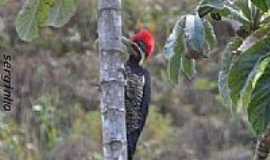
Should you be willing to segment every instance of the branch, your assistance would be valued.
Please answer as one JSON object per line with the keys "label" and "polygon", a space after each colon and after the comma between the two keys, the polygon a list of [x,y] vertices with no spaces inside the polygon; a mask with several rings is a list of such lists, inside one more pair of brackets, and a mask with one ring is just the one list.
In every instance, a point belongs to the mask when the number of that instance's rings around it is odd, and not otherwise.
{"label": "branch", "polygon": [[268,126],[268,128],[263,136],[257,140],[257,144],[254,157],[254,160],[266,160],[268,156],[270,148],[270,129]]}

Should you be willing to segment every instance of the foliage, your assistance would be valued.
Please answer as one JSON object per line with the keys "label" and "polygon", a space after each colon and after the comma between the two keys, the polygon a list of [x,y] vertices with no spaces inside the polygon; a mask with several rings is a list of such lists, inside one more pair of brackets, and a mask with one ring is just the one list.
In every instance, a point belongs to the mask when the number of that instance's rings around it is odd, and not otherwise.
{"label": "foliage", "polygon": [[251,1],[252,0],[237,0],[233,2],[229,1],[224,1],[220,2],[219,0],[209,1],[206,0],[204,3],[205,3],[212,6],[211,4],[216,3],[214,9],[210,10],[209,11],[208,9],[206,13],[202,13],[205,5],[201,4],[198,7],[198,11],[199,15],[204,14],[202,15],[207,16],[207,14],[209,14],[214,18],[211,13],[214,13],[226,18],[237,21],[241,24],[241,26],[237,33],[239,36],[244,38],[256,30],[263,24],[267,21],[264,20],[267,19],[268,15],[264,14],[264,12],[257,8]]}
{"label": "foliage", "polygon": [[[266,98],[268,85],[266,81],[268,77],[268,72],[270,49],[269,45],[270,43],[269,35],[270,31],[269,26],[269,14],[264,14],[268,9],[269,1],[251,1],[237,0],[233,2],[229,1],[209,0],[202,0],[197,8],[198,16],[197,17],[188,15],[186,17],[187,20],[184,26],[185,30],[173,30],[172,34],[169,37],[167,43],[164,48],[165,56],[169,58],[169,61],[177,62],[174,58],[180,58],[175,56],[173,57],[167,55],[174,55],[173,49],[177,48],[176,39],[177,35],[181,35],[182,32],[185,32],[185,37],[179,37],[178,42],[186,41],[186,53],[193,56],[186,56],[191,59],[197,59],[198,56],[193,55],[203,52],[203,46],[206,39],[209,46],[213,47],[214,40],[214,32],[211,32],[211,25],[208,21],[202,25],[203,18],[209,14],[215,20],[220,20],[222,16],[241,23],[240,29],[236,31],[238,36],[243,39],[243,42],[237,38],[230,43],[225,50],[223,57],[223,64],[219,76],[219,90],[224,99],[226,104],[230,106],[237,106],[236,111],[240,111],[248,114],[249,121],[258,135],[263,133],[270,121],[267,104],[269,99]],[[175,78],[179,73],[178,69],[173,69],[170,69],[169,78],[172,74],[176,83],[179,80]],[[203,28],[209,28],[203,35]],[[179,63],[175,63],[174,67],[179,68]],[[262,76],[263,80],[259,81]],[[169,62],[168,66],[172,66]],[[178,45],[182,47],[182,44]]]}
{"label": "foliage", "polygon": [[[259,112],[255,111],[262,109],[261,104],[265,104],[267,101],[267,99],[260,99],[260,97],[254,95],[258,88],[256,87],[262,87],[263,84],[257,85],[258,80],[265,74],[267,75],[267,69],[270,64],[269,63],[269,38],[267,35],[266,38],[263,38],[252,46],[243,52],[232,65],[228,74],[228,85],[230,89],[230,96],[234,105],[238,107],[238,111],[244,111],[246,114],[246,109],[248,112],[248,118],[253,128],[258,135],[263,133],[267,127],[269,122],[267,116],[261,116]],[[261,103],[256,103],[255,107],[254,103],[259,101]],[[268,86],[265,82],[264,87]],[[266,92],[260,94],[266,94]],[[255,112],[251,112],[252,109]],[[268,112],[264,112],[267,114],[268,116]]]}
{"label": "foliage", "polygon": [[56,0],[56,4],[51,7],[49,11],[48,22],[48,26],[59,27],[61,27],[65,25],[75,13],[78,5],[79,0]]}
{"label": "foliage", "polygon": [[27,41],[31,41],[39,37],[40,29],[47,26],[61,27],[66,24],[73,15],[74,15],[78,2],[77,0],[27,0],[24,4],[23,8],[20,11],[17,17],[16,22],[16,29],[19,36],[22,40]]}
{"label": "foliage", "polygon": [[[243,41],[242,45],[235,49],[235,53],[240,54],[240,56],[236,56],[232,62],[230,63],[232,67],[228,70],[230,71],[223,75],[228,78],[228,83],[224,82],[221,82],[220,85],[224,85],[228,87],[227,94],[223,94],[224,98],[232,102],[233,106],[237,106],[237,111],[245,112],[246,114],[248,110],[248,119],[257,135],[263,134],[268,125],[269,121],[267,109],[267,107],[261,107],[261,104],[265,104],[267,101],[267,99],[261,99],[257,96],[254,96],[255,92],[259,86],[257,84],[258,79],[263,75],[267,73],[267,67],[269,64],[269,60],[268,55],[270,50],[269,45],[269,35],[266,34],[270,31],[268,26],[263,19],[265,18],[262,13],[262,12],[252,5],[244,6],[245,2],[241,1],[237,3],[241,6],[241,10],[244,14],[240,16],[236,16],[240,22],[242,22],[244,31],[250,35]],[[261,115],[262,108],[266,116]],[[247,21],[246,22],[242,16],[246,16]],[[260,103],[256,103],[256,105],[253,105],[259,100]],[[229,54],[233,54],[232,50]],[[263,84],[267,86],[267,83]],[[260,94],[266,94],[265,92]]]}
{"label": "foliage", "polygon": [[[214,42],[216,38],[214,34],[213,28],[209,26],[209,22],[203,20],[196,15],[187,15],[179,18],[175,25],[173,30],[166,42],[164,49],[165,58],[169,59],[168,72],[168,76],[170,80],[173,84],[177,83],[179,75],[182,73],[186,78],[191,79],[196,72],[196,64],[194,59],[198,59],[206,57],[204,51],[207,46],[213,48],[215,47],[216,43]],[[206,44],[205,42],[206,39]]]}
{"label": "foliage", "polygon": [[270,72],[269,57],[264,60],[261,64],[265,71],[261,71],[260,76],[257,81],[256,83],[256,87],[254,88],[251,96],[251,100],[248,106],[248,114],[249,120],[257,134],[263,133],[265,130],[269,125],[270,120],[269,113],[270,111],[269,104],[270,98],[269,100],[270,92],[269,84],[270,78]]}
{"label": "foliage", "polygon": [[186,15],[185,30],[185,35],[187,50],[188,51],[186,55],[189,59],[190,58],[196,59],[203,55],[203,51],[205,38],[205,35],[203,23],[199,16],[195,15]]}
{"label": "foliage", "polygon": [[230,91],[228,83],[228,75],[230,71],[231,67],[231,64],[235,55],[234,56],[232,52],[234,51],[242,44],[242,40],[238,38],[235,38],[228,44],[223,53],[222,62],[222,66],[219,73],[218,82],[219,91],[222,96],[225,103],[228,106],[232,109],[232,101],[230,97]]}
{"label": "foliage", "polygon": [[261,9],[266,12],[270,7],[270,3],[269,0],[252,0],[252,1],[255,5]]}
{"label": "foliage", "polygon": [[[251,48],[246,51],[246,52],[242,53],[237,62],[235,62],[230,70],[228,82],[229,84],[229,88],[231,89],[231,93],[230,93],[234,104],[236,105],[241,93],[243,94],[247,94],[247,90],[259,72],[263,72],[260,65],[270,51],[269,45],[268,44],[270,43],[269,38],[266,38],[257,43]],[[244,101],[248,102],[248,99]]]}
{"label": "foliage", "polygon": [[[48,11],[45,11],[47,10],[40,7],[45,7],[46,6],[42,6],[39,0],[28,0],[23,8],[20,12],[16,20],[16,29],[20,38],[24,40],[29,40],[29,41],[38,37],[39,31],[39,26],[43,23],[45,19],[38,16],[40,16],[45,17],[46,15],[44,14],[48,14]],[[43,10],[43,12],[39,11],[39,7],[40,8]],[[40,17],[40,21],[39,19]]]}
{"label": "foliage", "polygon": [[210,12],[215,12],[223,9],[224,7],[224,1],[222,0],[202,0],[199,5],[198,8],[198,13],[200,17],[204,17],[206,15]]}
{"label": "foliage", "polygon": [[184,44],[182,40],[183,36],[184,36],[183,32],[184,26],[185,17],[181,17],[176,24],[173,30],[173,32],[169,37],[165,46],[164,49],[165,56],[169,58],[172,57],[169,62],[168,66],[168,70],[169,80],[170,78],[171,82],[176,83],[178,80],[178,75],[180,71],[181,63],[181,59],[182,55],[181,53],[184,49]]}

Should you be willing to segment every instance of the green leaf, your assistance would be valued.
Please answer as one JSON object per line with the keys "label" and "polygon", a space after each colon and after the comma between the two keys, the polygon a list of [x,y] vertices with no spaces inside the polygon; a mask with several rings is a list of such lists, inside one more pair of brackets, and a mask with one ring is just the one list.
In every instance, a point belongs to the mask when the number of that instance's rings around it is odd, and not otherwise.
{"label": "green leaf", "polygon": [[177,43],[183,43],[183,35],[185,24],[185,16],[183,16],[179,18],[174,27],[172,32],[166,41],[164,48],[164,54],[167,59],[169,59],[174,56],[175,52],[176,46],[180,44]]}
{"label": "green leaf", "polygon": [[264,39],[263,39],[257,43],[240,55],[239,60],[233,65],[231,70],[229,74],[229,80],[228,78],[229,86],[230,90],[231,88],[231,96],[232,100],[235,105],[238,103],[240,97],[240,93],[243,87],[244,87],[250,73],[254,68],[259,59],[267,54],[270,50],[270,38],[266,38]]}
{"label": "green leaf", "polygon": [[269,54],[270,56],[270,53],[268,53],[267,56],[261,57],[257,62],[253,69],[248,76],[247,80],[246,80],[245,84],[240,93],[240,107],[247,107],[251,100],[251,96],[252,92],[254,89],[257,81],[264,72],[266,68],[270,61]]}
{"label": "green leaf", "polygon": [[206,41],[208,45],[210,48],[211,49],[215,48],[217,46],[217,42],[216,35],[214,31],[214,29],[212,25],[209,21],[205,20],[204,23],[205,31],[205,35]]}
{"label": "green leaf", "polygon": [[182,53],[185,49],[185,45],[183,41],[184,37],[184,35],[182,32],[178,37],[176,42],[177,46],[176,44],[174,51],[175,52],[174,56],[169,59],[168,70],[168,76],[171,83],[174,84],[178,83],[179,79],[180,72],[181,66],[181,58],[183,54]]}
{"label": "green leaf", "polygon": [[38,37],[39,35],[39,30],[38,19],[37,15],[40,2],[39,0],[27,0],[22,9],[16,19],[16,30],[18,34],[21,39],[26,41],[30,41]]}
{"label": "green leaf", "polygon": [[198,16],[194,15],[187,15],[186,18],[185,34],[187,43],[188,43],[188,46],[191,47],[192,50],[199,51],[203,50],[204,46],[205,35],[203,22],[202,21]]}
{"label": "green leaf", "polygon": [[186,43],[188,51],[186,54],[189,58],[197,59],[203,57],[203,51],[205,44],[205,29],[202,21],[200,17],[196,15],[187,15],[186,17],[185,36]]}
{"label": "green leaf", "polygon": [[250,22],[247,16],[246,18],[243,13],[236,9],[229,6],[225,6],[223,10],[221,11],[221,15],[230,19],[238,21],[244,25],[247,26],[251,25],[250,24]]}
{"label": "green leaf", "polygon": [[227,46],[224,51],[223,54],[222,61],[222,65],[221,69],[219,73],[218,80],[218,86],[219,92],[221,95],[223,99],[224,103],[232,109],[232,101],[230,95],[230,90],[228,84],[228,77],[231,66],[233,62],[233,54],[232,52],[238,48],[241,45],[242,41],[240,38],[234,38]]}
{"label": "green leaf", "polygon": [[169,60],[168,67],[168,77],[171,83],[173,84],[177,84],[179,80],[179,76],[181,64],[181,54],[182,53],[178,52]]}
{"label": "green leaf", "polygon": [[56,4],[50,9],[49,19],[48,20],[48,25],[50,26],[57,27],[61,27],[65,25],[71,18],[75,13],[78,5],[79,4],[79,0],[56,0]]}
{"label": "green leaf", "polygon": [[184,75],[185,75],[190,81],[196,72],[196,64],[194,59],[189,59],[184,55],[182,55],[181,60],[181,69]]}
{"label": "green leaf", "polygon": [[253,3],[259,8],[265,12],[267,12],[268,8],[268,5],[266,5],[270,2],[265,2],[269,0],[252,0]]}
{"label": "green leaf", "polygon": [[270,65],[268,64],[266,69],[264,73],[259,79],[256,84],[256,86],[253,92],[252,91],[251,101],[248,107],[248,118],[255,132],[259,135],[263,133],[269,124],[270,118],[270,92]]}
{"label": "green leaf", "polygon": [[213,12],[214,10],[214,12],[222,10],[224,7],[224,1],[222,0],[202,0],[199,5],[197,9],[198,11],[199,16],[202,17],[206,16],[207,14]]}
{"label": "green leaf", "polygon": [[251,20],[252,22],[252,26],[251,28],[253,31],[259,28],[260,27],[260,23],[262,19],[263,13],[263,12],[254,5],[253,4],[251,8],[253,9],[251,10],[252,16]]}
{"label": "green leaf", "polygon": [[54,5],[54,1],[56,0],[40,0],[40,4],[38,10],[37,15],[39,23],[39,26],[46,26],[46,25],[48,18],[50,12],[49,12],[51,7]]}
{"label": "green leaf", "polygon": [[22,9],[20,11],[16,19],[16,30],[20,38],[25,41],[31,41],[39,36],[39,32],[40,28],[46,24],[49,12],[50,7],[53,5],[53,0],[27,0],[24,4]]}
{"label": "green leaf", "polygon": [[250,6],[252,5],[250,0],[237,0],[236,2],[235,0],[235,5],[239,8],[245,17],[249,19],[251,18],[251,13]]}

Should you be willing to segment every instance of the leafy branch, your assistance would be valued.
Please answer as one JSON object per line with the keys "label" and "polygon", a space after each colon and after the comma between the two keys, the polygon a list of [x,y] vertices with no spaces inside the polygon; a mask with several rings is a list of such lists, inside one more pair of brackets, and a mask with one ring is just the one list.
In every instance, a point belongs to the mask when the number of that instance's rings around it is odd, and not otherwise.
{"label": "leafy branch", "polygon": [[25,41],[32,41],[37,38],[39,37],[40,31],[42,28],[50,26],[59,28],[65,25],[75,13],[79,0],[26,0],[16,19],[16,30],[20,38]]}
{"label": "leafy branch", "polygon": [[[269,14],[264,12],[269,9],[268,1],[264,1],[238,0],[234,1],[212,0],[202,0],[196,9],[195,14],[181,16],[176,23],[171,34],[168,38],[164,48],[164,55],[169,60],[168,65],[168,77],[175,85],[179,80],[179,76],[183,75],[190,79],[194,74],[196,61],[206,57],[208,52],[217,46],[215,34],[211,23],[211,19],[216,20],[221,20],[225,18],[237,21],[242,25],[237,32],[237,36],[227,47],[224,52],[223,59],[223,64],[220,71],[219,78],[219,89],[220,93],[223,97],[226,104],[231,107],[235,106],[234,111],[245,113],[252,127],[257,135],[261,135],[266,129],[270,121],[270,109],[269,105],[270,89],[267,82],[270,76],[268,73],[270,68],[269,60],[270,52],[270,27]],[[184,65],[184,62],[188,62],[188,65]]]}

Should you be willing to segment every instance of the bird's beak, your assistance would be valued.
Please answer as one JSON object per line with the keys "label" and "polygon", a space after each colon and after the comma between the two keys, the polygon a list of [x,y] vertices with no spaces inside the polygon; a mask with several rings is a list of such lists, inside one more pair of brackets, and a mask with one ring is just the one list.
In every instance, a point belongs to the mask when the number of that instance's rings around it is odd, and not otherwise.
{"label": "bird's beak", "polygon": [[[142,64],[143,64],[143,63],[145,59],[145,55],[146,55],[145,53],[136,43],[125,37],[122,37],[122,41],[127,47],[129,51],[128,53],[133,54],[136,56],[138,56],[137,54],[139,53],[141,57],[141,59],[139,63]],[[136,48],[136,51],[133,49],[131,48],[134,47]],[[138,52],[136,52],[137,50]]]}
{"label": "bird's beak", "polygon": [[137,49],[133,50],[133,54],[136,56],[138,56],[138,54],[139,54],[141,58],[139,64],[142,65],[143,65],[146,55],[144,51],[135,43],[132,45]]}
{"label": "bird's beak", "polygon": [[142,65],[145,59],[145,52],[143,52],[140,48],[140,52],[139,50],[141,56],[141,60],[140,60],[139,64]]}

